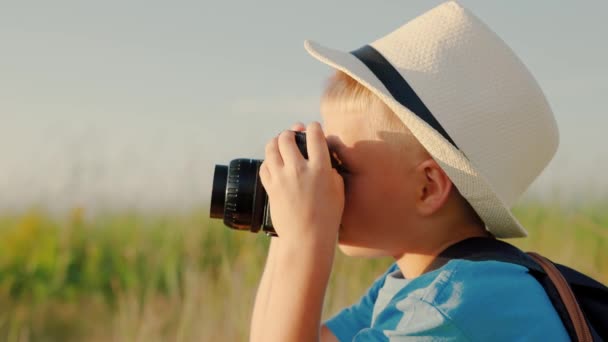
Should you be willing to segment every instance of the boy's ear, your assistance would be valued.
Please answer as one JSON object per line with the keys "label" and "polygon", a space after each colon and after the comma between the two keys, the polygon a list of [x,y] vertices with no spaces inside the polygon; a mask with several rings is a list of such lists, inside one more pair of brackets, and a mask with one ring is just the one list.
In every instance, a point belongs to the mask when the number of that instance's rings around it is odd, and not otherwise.
{"label": "boy's ear", "polygon": [[448,199],[452,188],[452,182],[440,166],[432,158],[428,158],[419,164],[416,168],[416,177],[419,181],[417,183],[416,202],[416,206],[420,214],[426,216],[430,215],[438,211],[445,203]]}

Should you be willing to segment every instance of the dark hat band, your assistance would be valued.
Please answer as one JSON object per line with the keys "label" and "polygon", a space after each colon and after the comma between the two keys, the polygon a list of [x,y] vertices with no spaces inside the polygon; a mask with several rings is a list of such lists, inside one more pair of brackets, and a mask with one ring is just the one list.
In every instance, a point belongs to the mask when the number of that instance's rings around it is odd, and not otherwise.
{"label": "dark hat band", "polygon": [[376,49],[369,45],[365,45],[359,49],[349,52],[363,62],[382,83],[390,93],[398,102],[427,123],[438,132],[455,147],[458,149],[458,147],[411,87],[401,75]]}

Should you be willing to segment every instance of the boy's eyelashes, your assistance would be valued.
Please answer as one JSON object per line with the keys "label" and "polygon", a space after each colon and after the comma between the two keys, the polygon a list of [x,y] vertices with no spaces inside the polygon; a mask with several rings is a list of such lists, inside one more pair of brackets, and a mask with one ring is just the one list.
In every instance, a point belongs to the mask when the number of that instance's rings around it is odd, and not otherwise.
{"label": "boy's eyelashes", "polygon": [[340,174],[350,174],[348,164],[347,166],[344,162],[344,159],[340,157],[340,156],[336,151],[332,151],[331,153],[334,160],[336,160],[338,165],[337,166],[336,168]]}
{"label": "boy's eyelashes", "polygon": [[328,138],[327,143],[330,150],[332,159],[336,160],[339,164],[338,171],[345,174],[351,173],[350,171],[349,164],[345,160],[346,158],[344,152],[343,146],[336,142],[332,141],[331,142]]}

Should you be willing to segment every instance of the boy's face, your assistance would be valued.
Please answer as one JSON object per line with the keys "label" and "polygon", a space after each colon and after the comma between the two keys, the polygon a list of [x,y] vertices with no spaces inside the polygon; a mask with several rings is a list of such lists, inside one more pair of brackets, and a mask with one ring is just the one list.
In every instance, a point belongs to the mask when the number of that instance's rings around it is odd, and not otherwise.
{"label": "boy's face", "polygon": [[382,113],[341,112],[322,107],[321,111],[324,121],[324,129],[330,148],[337,153],[349,172],[343,175],[345,191],[345,205],[339,235],[339,247],[346,255],[371,256],[398,256],[411,238],[408,234],[408,226],[415,224],[418,216],[415,210],[416,189],[415,166],[425,157],[423,152],[418,148],[406,146],[400,148],[390,139],[405,134],[378,130],[371,115],[386,115]]}

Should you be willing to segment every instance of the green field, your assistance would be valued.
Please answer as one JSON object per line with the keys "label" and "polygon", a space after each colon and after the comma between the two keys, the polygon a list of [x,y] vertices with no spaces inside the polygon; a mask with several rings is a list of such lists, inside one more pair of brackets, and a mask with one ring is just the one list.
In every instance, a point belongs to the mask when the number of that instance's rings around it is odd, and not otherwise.
{"label": "green field", "polygon": [[[208,210],[194,211],[189,214],[166,214],[110,213],[88,218],[84,209],[75,209],[63,216],[51,215],[38,209],[16,214],[4,213],[0,215],[0,341],[242,341],[246,339],[253,299],[264,262],[268,241],[265,236],[232,231],[223,227],[220,222],[208,220]],[[576,268],[608,284],[608,204],[598,203],[575,209],[543,204],[528,203],[514,209],[515,214],[529,230],[530,238],[510,241],[527,250],[538,251],[556,261]],[[378,275],[392,262],[388,259],[377,260],[348,258],[338,253],[326,299],[325,317],[356,300]]]}

